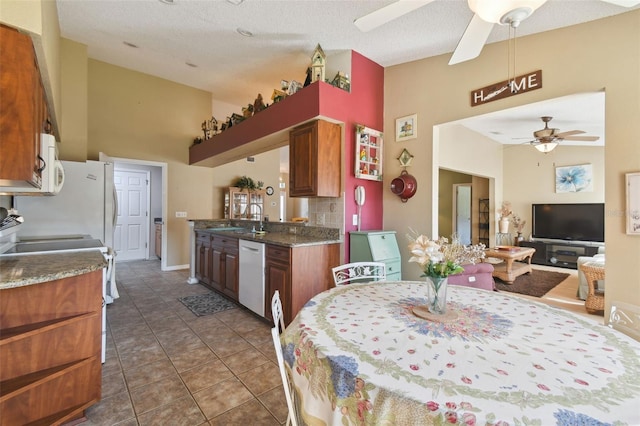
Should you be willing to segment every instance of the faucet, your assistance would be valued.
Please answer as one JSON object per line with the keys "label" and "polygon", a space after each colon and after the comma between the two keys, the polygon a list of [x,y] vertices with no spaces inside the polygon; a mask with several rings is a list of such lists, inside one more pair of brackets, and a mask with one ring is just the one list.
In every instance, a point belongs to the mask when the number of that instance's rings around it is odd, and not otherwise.
{"label": "faucet", "polygon": [[259,210],[259,231],[263,231],[262,211],[262,205],[258,203],[254,202],[251,203],[250,202],[248,206],[250,210],[250,207],[253,205],[257,206]]}

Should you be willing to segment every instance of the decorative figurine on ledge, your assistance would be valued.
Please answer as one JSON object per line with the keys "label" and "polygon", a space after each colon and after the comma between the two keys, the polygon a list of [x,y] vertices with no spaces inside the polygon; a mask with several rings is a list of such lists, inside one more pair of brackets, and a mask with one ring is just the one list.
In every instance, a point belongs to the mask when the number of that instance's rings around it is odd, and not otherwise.
{"label": "decorative figurine on ledge", "polygon": [[292,95],[296,93],[298,91],[303,88],[303,86],[300,82],[293,80],[289,83],[289,84],[287,92],[288,95]]}
{"label": "decorative figurine on ledge", "polygon": [[350,91],[350,82],[348,76],[343,73],[344,72],[339,71],[334,78],[331,83],[334,86],[341,89],[346,91]]}
{"label": "decorative figurine on ledge", "polygon": [[284,91],[276,89],[275,88],[271,97],[273,104],[285,99],[287,96],[287,95]]}
{"label": "decorative figurine on ledge", "polygon": [[252,116],[254,111],[254,107],[252,104],[248,104],[247,107],[243,107],[242,109],[243,115],[245,119],[250,117]]}
{"label": "decorative figurine on ledge", "polygon": [[256,114],[266,108],[266,105],[264,104],[262,95],[259,93],[257,96],[257,97],[254,102],[254,114]]}
{"label": "decorative figurine on ledge", "polygon": [[218,122],[213,115],[210,120],[205,120],[202,124],[202,129],[204,133],[204,140],[208,140],[209,139],[220,132],[218,128]]}
{"label": "decorative figurine on ledge", "polygon": [[320,81],[325,81],[325,76],[326,56],[323,50],[319,44],[318,44],[312,56],[311,61],[311,66],[312,70],[311,77],[311,82]]}

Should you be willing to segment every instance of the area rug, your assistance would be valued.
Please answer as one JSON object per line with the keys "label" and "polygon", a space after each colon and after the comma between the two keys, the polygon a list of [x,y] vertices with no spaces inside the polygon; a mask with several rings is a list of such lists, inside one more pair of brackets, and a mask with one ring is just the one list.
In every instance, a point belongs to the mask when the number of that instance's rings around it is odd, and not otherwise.
{"label": "area rug", "polygon": [[532,273],[522,275],[516,278],[513,284],[506,284],[498,278],[494,278],[496,285],[496,289],[509,292],[522,294],[537,297],[541,297],[567,278],[571,274],[557,272],[533,269]]}
{"label": "area rug", "polygon": [[201,316],[208,315],[230,309],[239,307],[236,303],[217,293],[212,292],[200,295],[193,295],[180,298],[177,299],[188,308],[197,316]]}

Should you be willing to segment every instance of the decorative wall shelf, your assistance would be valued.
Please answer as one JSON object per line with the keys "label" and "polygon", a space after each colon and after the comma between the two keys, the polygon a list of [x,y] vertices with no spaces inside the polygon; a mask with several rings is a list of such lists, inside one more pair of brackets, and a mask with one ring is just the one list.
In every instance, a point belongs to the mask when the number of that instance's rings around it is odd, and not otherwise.
{"label": "decorative wall shelf", "polygon": [[355,177],[361,179],[373,180],[378,181],[382,181],[383,144],[383,136],[382,132],[365,127],[366,126],[356,125],[356,141],[355,146],[356,150],[355,161]]}

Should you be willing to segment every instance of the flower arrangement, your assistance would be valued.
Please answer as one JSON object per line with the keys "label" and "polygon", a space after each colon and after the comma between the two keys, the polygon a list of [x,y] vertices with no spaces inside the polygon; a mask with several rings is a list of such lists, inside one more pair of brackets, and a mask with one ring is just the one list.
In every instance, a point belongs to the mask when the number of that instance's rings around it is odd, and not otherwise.
{"label": "flower arrangement", "polygon": [[512,217],[512,221],[514,226],[514,228],[518,234],[521,234],[523,230],[526,223],[526,220],[522,220],[520,216],[514,214]]}
{"label": "flower arrangement", "polygon": [[501,206],[501,209],[499,210],[500,220],[504,219],[508,219],[509,217],[513,215],[512,206],[511,208],[511,203],[507,201],[504,201]]}
{"label": "flower arrangement", "polygon": [[407,235],[410,241],[408,247],[412,255],[408,262],[415,262],[419,264],[423,272],[423,277],[444,278],[463,271],[461,263],[475,263],[480,259],[485,258],[485,245],[483,244],[465,246],[461,243],[456,235],[452,236],[452,241],[450,244],[447,238],[443,237],[432,240],[424,235],[419,235],[415,237]]}

